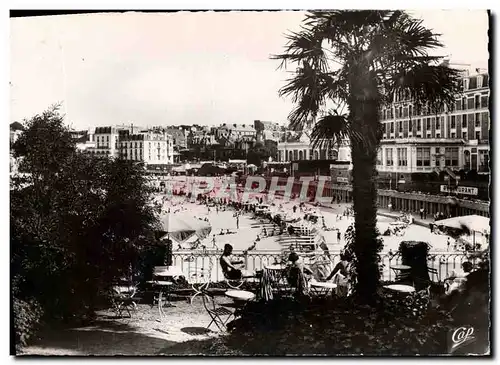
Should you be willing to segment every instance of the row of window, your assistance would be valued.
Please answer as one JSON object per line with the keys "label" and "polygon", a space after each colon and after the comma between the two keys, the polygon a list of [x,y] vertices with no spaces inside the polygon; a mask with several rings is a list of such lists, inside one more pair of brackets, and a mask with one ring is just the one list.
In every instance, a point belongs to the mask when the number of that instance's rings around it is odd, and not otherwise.
{"label": "row of window", "polygon": [[[457,134],[456,130],[452,130],[451,132],[450,130],[450,139],[454,139],[459,138],[466,140],[470,140],[472,139],[477,140],[481,140],[482,138],[481,131],[474,131],[473,139],[471,136],[469,136],[467,131],[463,131],[461,134]],[[419,138],[424,138],[424,137],[428,138],[432,138],[431,133],[430,131],[427,131],[427,135],[425,136],[421,134],[419,135],[414,136],[414,137]],[[436,132],[434,138],[438,138],[437,139],[441,138],[441,134],[440,132]]]}
{"label": "row of window", "polygon": [[[449,116],[450,124],[450,129],[462,128],[468,128],[469,123],[473,123],[474,127],[481,127],[481,123],[489,123],[489,115],[488,111],[483,113],[467,114]],[[432,124],[435,124],[435,129],[438,135],[444,123],[444,117],[433,117],[429,118],[416,119],[415,122],[417,132],[422,131],[422,126],[428,132],[432,132]],[[410,122],[406,121],[399,121],[388,123],[386,127],[389,131],[389,133],[394,133],[396,129],[399,133],[403,133],[403,123],[407,123],[409,132],[413,132],[413,121]],[[440,138],[437,135],[436,138]]]}
{"label": "row of window", "polygon": [[[408,106],[396,106],[388,108],[382,110],[381,116],[382,120],[393,119],[395,115],[395,119],[406,118],[413,116],[423,116],[430,115],[434,113],[429,106],[417,107],[410,105]],[[456,100],[455,104],[450,112],[456,111],[481,109],[489,107],[489,95],[474,95],[476,96],[466,97]],[[444,108],[441,108],[438,113],[444,113]]]}
{"label": "row of window", "polygon": [[[281,161],[290,160],[288,161],[298,160],[302,160],[306,159],[307,153],[306,155],[307,150],[294,150],[292,151],[279,151]],[[337,155],[336,151],[332,150],[327,151],[323,150],[319,151],[311,149],[309,152],[309,160],[316,160],[328,158],[329,159],[335,159]]]}
{"label": "row of window", "polygon": [[[386,166],[393,166],[397,163],[398,166],[408,166],[408,153],[407,148],[395,148],[396,152],[396,156],[393,155],[393,148],[386,148],[385,157]],[[416,166],[431,166],[431,147],[418,147],[416,150]],[[458,166],[459,147],[444,147],[445,166]],[[440,166],[441,156],[441,148],[437,147],[435,150],[435,160],[436,166]],[[382,165],[382,152],[380,149],[377,158],[377,164]],[[397,156],[397,160],[393,159]]]}

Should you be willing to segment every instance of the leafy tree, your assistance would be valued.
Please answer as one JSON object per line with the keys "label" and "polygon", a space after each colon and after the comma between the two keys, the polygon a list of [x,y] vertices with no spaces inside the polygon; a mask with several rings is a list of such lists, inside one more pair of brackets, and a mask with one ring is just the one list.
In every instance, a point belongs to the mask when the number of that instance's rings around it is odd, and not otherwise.
{"label": "leafy tree", "polygon": [[275,142],[271,141],[265,141],[264,145],[261,143],[257,143],[253,148],[249,150],[247,156],[247,160],[248,164],[254,164],[260,167],[262,162],[268,162],[269,157],[276,158],[277,151],[277,147]]}
{"label": "leafy tree", "polygon": [[24,301],[35,297],[49,316],[66,318],[85,312],[91,314],[100,296],[117,278],[128,274],[142,250],[150,241],[158,220],[149,203],[150,191],[142,175],[140,167],[123,160],[96,158],[77,151],[69,133],[56,107],[25,122],[25,131],[13,145],[13,155],[20,160],[20,168],[25,174],[12,178],[10,207],[12,289],[14,297]]}
{"label": "leafy tree", "polygon": [[[290,95],[298,105],[289,115],[290,128],[301,131],[312,118],[315,122],[311,136],[315,147],[333,144],[348,137],[351,145],[353,168],[353,194],[355,217],[355,246],[357,280],[356,294],[366,302],[376,299],[376,290],[380,280],[379,252],[382,248],[376,227],[376,156],[382,134],[380,119],[381,108],[392,103],[396,95],[413,102],[418,112],[424,107],[437,114],[447,105],[451,106],[459,89],[459,72],[448,67],[440,57],[429,56],[428,51],[442,46],[437,35],[422,25],[422,21],[414,18],[402,11],[315,11],[307,14],[301,31],[289,34],[284,53],[272,57],[282,61],[281,67],[286,67],[288,62],[297,65],[294,76],[280,91],[280,95]],[[333,110],[328,110],[326,105],[334,105]]]}

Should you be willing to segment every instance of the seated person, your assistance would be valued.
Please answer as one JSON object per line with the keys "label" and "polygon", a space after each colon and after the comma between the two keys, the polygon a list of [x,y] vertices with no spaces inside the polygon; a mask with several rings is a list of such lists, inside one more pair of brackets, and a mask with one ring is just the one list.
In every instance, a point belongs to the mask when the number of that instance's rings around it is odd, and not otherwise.
{"label": "seated person", "polygon": [[[243,260],[233,260],[232,255],[233,247],[229,244],[225,244],[224,249],[219,261],[224,275],[227,279],[234,280],[240,280],[245,277],[252,277],[253,275],[246,270],[242,270],[242,266],[244,262]],[[240,265],[240,268],[238,268],[234,265]]]}
{"label": "seated person", "polygon": [[349,277],[349,265],[351,260],[349,255],[345,254],[346,253],[341,253],[340,260],[326,279],[326,281],[332,280],[333,283],[337,284],[337,287],[335,291],[337,295],[342,296],[347,296],[349,292],[350,288]]}
{"label": "seated person", "polygon": [[287,278],[288,282],[292,287],[296,287],[300,293],[305,294],[308,288],[309,282],[313,276],[313,271],[308,267],[301,262],[297,253],[295,252],[291,252],[288,258],[289,264]]}
{"label": "seated person", "polygon": [[445,290],[446,295],[449,295],[456,291],[460,291],[463,290],[467,277],[472,270],[473,266],[471,262],[467,261],[462,263],[462,269],[453,270],[450,276],[444,280],[446,291]]}

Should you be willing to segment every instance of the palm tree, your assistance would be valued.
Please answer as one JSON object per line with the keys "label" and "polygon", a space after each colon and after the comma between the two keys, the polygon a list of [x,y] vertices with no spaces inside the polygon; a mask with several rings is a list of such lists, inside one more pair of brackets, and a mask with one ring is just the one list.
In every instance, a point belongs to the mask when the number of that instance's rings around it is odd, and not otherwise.
{"label": "palm tree", "polygon": [[295,63],[297,67],[292,77],[280,91],[280,96],[291,96],[297,107],[289,114],[290,128],[301,131],[310,119],[316,120],[311,135],[314,147],[330,146],[336,142],[348,138],[351,145],[353,169],[353,206],[355,214],[354,233],[354,248],[357,282],[355,291],[358,298],[370,303],[375,299],[380,280],[379,253],[383,246],[376,228],[376,157],[382,134],[380,119],[381,107],[391,104],[397,94],[413,102],[417,111],[426,106],[437,114],[446,106],[452,105],[459,90],[460,72],[446,66],[441,57],[429,56],[428,51],[442,46],[437,35],[422,25],[422,21],[414,18],[402,11],[314,11],[306,14],[300,31],[287,35],[288,41],[283,54],[271,56],[281,61],[280,68],[286,68],[288,63]]}

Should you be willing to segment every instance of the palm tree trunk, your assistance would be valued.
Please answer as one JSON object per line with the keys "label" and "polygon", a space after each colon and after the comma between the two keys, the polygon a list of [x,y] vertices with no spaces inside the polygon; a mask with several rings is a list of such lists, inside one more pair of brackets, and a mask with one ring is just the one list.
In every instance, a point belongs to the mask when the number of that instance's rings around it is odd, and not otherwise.
{"label": "palm tree trunk", "polygon": [[381,248],[376,227],[377,219],[377,207],[376,205],[377,193],[375,182],[376,151],[375,153],[366,150],[366,148],[358,143],[352,146],[353,174],[353,207],[355,214],[355,237],[354,250],[356,257],[356,265],[357,281],[356,292],[361,300],[366,303],[371,303],[376,297],[376,293],[380,278],[378,250]]}
{"label": "palm tree trunk", "polygon": [[376,79],[370,72],[358,65],[358,70],[354,73],[350,83],[353,93],[350,105],[350,111],[353,121],[352,128],[354,133],[351,139],[351,145],[353,168],[353,208],[355,216],[355,221],[354,225],[355,231],[354,252],[356,256],[356,270],[357,276],[356,295],[363,303],[372,304],[377,300],[377,289],[380,281],[379,252],[382,248],[382,242],[378,236],[376,225],[377,221],[377,212],[376,167],[377,150],[381,139],[381,132],[379,112],[379,103]]}

